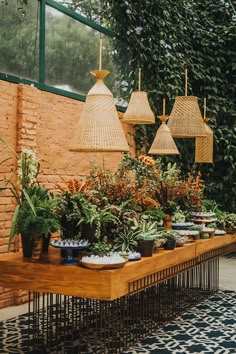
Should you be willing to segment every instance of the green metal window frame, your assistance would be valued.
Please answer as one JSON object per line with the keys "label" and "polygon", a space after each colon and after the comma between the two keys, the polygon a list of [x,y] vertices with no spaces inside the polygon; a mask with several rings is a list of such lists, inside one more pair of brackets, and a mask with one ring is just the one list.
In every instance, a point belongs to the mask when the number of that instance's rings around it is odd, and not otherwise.
{"label": "green metal window frame", "polygon": [[[130,44],[122,38],[114,33],[108,29],[96,23],[60,4],[53,0],[38,0],[40,8],[39,9],[39,74],[38,81],[34,81],[6,73],[0,72],[0,79],[6,81],[14,83],[22,83],[28,85],[33,86],[43,91],[45,91],[60,95],[78,100],[85,102],[86,96],[64,90],[51,86],[45,84],[45,51],[46,29],[46,6],[49,6],[57,10],[81,23],[88,26],[101,33],[109,37],[117,39],[126,44]],[[127,109],[117,104],[117,109],[122,112],[123,112]]]}

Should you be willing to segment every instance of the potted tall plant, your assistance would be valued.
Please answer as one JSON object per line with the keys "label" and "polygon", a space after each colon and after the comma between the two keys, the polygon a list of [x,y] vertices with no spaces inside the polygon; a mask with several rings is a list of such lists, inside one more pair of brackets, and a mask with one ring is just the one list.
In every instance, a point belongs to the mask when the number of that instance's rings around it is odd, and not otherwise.
{"label": "potted tall plant", "polygon": [[57,218],[54,213],[54,209],[56,204],[56,198],[49,194],[47,190],[41,187],[37,183],[37,176],[39,172],[40,165],[33,150],[24,149],[22,152],[20,157],[9,144],[2,139],[0,141],[13,151],[17,160],[17,172],[18,178],[17,185],[13,183],[11,179],[3,181],[4,185],[2,189],[9,190],[16,200],[16,207],[13,216],[9,238],[8,249],[10,252],[11,245],[15,234],[20,233],[22,242],[23,256],[31,258],[33,246],[39,247],[39,252],[41,249],[42,240],[43,236],[48,237],[50,233],[55,231],[58,229],[59,225]]}
{"label": "potted tall plant", "polygon": [[14,233],[20,233],[22,241],[23,255],[25,257],[32,257],[33,260],[36,260],[40,258],[43,248],[43,239],[50,237],[51,233],[56,232],[60,226],[59,221],[55,213],[55,208],[57,204],[57,198],[49,195],[47,191],[44,188],[35,186],[28,189],[28,194],[30,199],[31,207],[29,207],[29,202],[27,199],[23,200],[20,206],[16,221]]}

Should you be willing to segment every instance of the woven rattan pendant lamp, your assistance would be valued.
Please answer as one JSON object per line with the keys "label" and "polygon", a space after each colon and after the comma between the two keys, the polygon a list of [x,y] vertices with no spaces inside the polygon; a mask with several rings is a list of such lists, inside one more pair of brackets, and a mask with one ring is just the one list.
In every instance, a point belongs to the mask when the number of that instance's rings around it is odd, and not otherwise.
{"label": "woven rattan pendant lamp", "polygon": [[187,68],[185,71],[185,96],[177,96],[171,113],[167,124],[170,129],[172,136],[176,138],[194,138],[198,136],[205,136],[205,131],[203,121],[200,109],[198,103],[198,98],[194,96],[187,96]]}
{"label": "woven rattan pendant lamp", "polygon": [[213,131],[207,124],[208,120],[209,120],[206,116],[206,98],[204,98],[204,123],[205,135],[207,136],[202,137],[198,137],[196,138],[195,151],[195,163],[213,163]]}
{"label": "woven rattan pendant lamp", "polygon": [[88,152],[99,151],[107,151],[111,152],[116,151],[129,151],[129,147],[114,103],[113,95],[104,83],[103,80],[109,73],[109,71],[101,69],[102,63],[102,40],[100,37],[99,64],[99,70],[92,71],[91,74],[96,77],[97,81],[88,93],[76,130],[69,149],[72,151],[84,151]]}
{"label": "woven rattan pendant lamp", "polygon": [[166,124],[167,119],[168,121],[168,117],[169,116],[165,115],[165,99],[163,99],[163,112],[162,116],[158,116],[158,117],[162,122],[161,126],[158,129],[154,140],[148,153],[150,154],[157,155],[172,155],[179,154],[179,152],[171,134],[170,130]]}
{"label": "woven rattan pendant lamp", "polygon": [[138,83],[138,91],[132,92],[129,104],[125,113],[122,120],[124,123],[133,124],[154,124],[155,122],[155,117],[152,111],[148,100],[147,93],[143,91],[141,91],[141,68],[139,68]]}

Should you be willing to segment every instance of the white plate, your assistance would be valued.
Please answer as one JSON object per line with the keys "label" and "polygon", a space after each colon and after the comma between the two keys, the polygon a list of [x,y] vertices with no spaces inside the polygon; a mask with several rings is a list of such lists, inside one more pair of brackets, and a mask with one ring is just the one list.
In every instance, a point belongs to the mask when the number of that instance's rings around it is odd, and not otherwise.
{"label": "white plate", "polygon": [[192,212],[191,214],[192,216],[203,217],[210,217],[215,216],[215,213],[213,212]]}
{"label": "white plate", "polygon": [[199,234],[199,231],[195,230],[176,230],[176,231],[179,235],[188,236],[194,236]]}
{"label": "white plate", "polygon": [[192,222],[184,222],[180,223],[172,223],[172,227],[175,228],[179,228],[183,227],[184,228],[193,226],[195,224]]}
{"label": "white plate", "polygon": [[215,235],[222,235],[226,234],[226,231],[222,230],[215,230]]}

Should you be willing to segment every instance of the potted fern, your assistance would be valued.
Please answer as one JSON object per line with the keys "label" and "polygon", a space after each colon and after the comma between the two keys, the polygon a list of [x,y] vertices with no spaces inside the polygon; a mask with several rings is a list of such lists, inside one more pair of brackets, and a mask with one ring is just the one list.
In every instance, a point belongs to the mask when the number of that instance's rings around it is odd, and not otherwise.
{"label": "potted fern", "polygon": [[[15,225],[14,233],[20,233],[22,241],[23,255],[25,257],[31,257],[36,259],[40,258],[43,248],[43,239],[46,238],[46,239],[50,237],[51,233],[56,232],[60,226],[59,221],[55,213],[55,208],[58,202],[56,198],[48,194],[48,191],[43,188],[38,186],[33,187],[28,189],[28,195],[30,199],[31,207],[29,207],[29,201],[26,199],[23,200],[20,206]],[[35,248],[37,248],[37,252],[35,252]]]}

